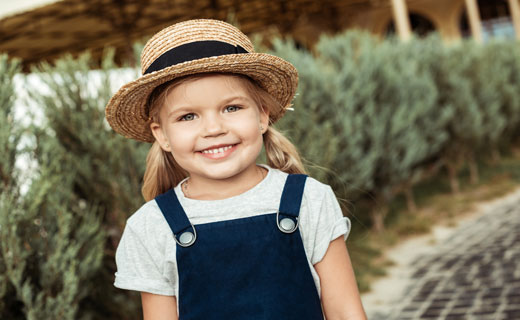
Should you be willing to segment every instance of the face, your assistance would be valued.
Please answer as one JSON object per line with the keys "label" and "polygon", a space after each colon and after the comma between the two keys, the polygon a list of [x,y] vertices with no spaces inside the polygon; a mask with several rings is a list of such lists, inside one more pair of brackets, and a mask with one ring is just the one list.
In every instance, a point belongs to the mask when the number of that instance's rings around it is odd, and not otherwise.
{"label": "face", "polygon": [[262,111],[247,92],[241,79],[235,77],[223,75],[209,75],[202,78],[182,83],[170,90],[159,113],[160,123],[152,123],[151,130],[164,151],[171,152],[177,163],[190,174],[190,179],[221,180],[245,176],[256,169],[256,160],[261,150],[263,142],[262,134],[267,130],[268,122],[268,114]]}

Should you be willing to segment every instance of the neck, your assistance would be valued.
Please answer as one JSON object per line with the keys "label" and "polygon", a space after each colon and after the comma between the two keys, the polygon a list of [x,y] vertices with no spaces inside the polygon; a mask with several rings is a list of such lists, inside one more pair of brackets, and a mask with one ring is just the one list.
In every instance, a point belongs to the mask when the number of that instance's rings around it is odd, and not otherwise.
{"label": "neck", "polygon": [[200,200],[220,200],[235,196],[245,192],[251,189],[263,180],[267,173],[267,169],[255,165],[252,169],[237,176],[235,176],[225,179],[213,180],[215,179],[207,179],[197,176],[191,176],[185,183],[182,189],[186,197],[188,198]]}

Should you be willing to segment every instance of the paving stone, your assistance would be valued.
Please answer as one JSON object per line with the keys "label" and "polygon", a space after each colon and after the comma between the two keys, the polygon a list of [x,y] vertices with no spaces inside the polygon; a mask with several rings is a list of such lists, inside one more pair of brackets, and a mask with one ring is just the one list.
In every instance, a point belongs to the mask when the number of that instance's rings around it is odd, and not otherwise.
{"label": "paving stone", "polygon": [[470,320],[474,319],[483,320],[489,319],[498,320],[520,320],[520,196],[515,201],[496,206],[475,220],[459,228],[457,232],[440,244],[436,253],[416,259],[412,264],[415,269],[410,274],[410,284],[406,293],[392,309],[385,313],[378,313],[377,317],[370,317],[370,319],[405,320],[429,319]]}

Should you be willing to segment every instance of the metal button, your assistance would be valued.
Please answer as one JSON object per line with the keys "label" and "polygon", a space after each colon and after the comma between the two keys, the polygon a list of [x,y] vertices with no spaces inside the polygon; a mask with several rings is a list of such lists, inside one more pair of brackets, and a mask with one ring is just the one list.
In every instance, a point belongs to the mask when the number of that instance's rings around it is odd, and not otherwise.
{"label": "metal button", "polygon": [[191,232],[185,232],[180,235],[179,240],[180,243],[186,245],[190,243],[194,240],[194,234]]}
{"label": "metal button", "polygon": [[291,231],[295,228],[295,224],[293,220],[289,218],[283,218],[280,222],[280,227],[284,229],[286,231]]}

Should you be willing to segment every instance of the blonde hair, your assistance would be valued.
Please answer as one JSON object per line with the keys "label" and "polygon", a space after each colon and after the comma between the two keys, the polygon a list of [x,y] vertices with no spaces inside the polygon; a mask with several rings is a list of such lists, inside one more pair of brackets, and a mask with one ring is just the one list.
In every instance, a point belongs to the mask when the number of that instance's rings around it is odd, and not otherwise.
{"label": "blonde hair", "polygon": [[[156,140],[152,146],[148,154],[146,161],[146,169],[142,189],[142,194],[146,201],[150,200],[174,187],[189,175],[187,172],[177,164],[172,154],[163,150]],[[287,173],[306,173],[298,152],[295,146],[280,132],[269,126],[263,136],[267,164],[271,167],[278,169]],[[148,102],[150,119],[156,123],[160,123],[159,112],[164,103],[169,92],[174,88],[184,83],[196,80],[208,75],[209,74],[197,74],[176,79],[158,86],[151,94]],[[266,91],[247,76],[235,74],[225,74],[235,77],[243,83],[245,88],[259,107],[261,112],[267,109],[280,107],[278,102]]]}

